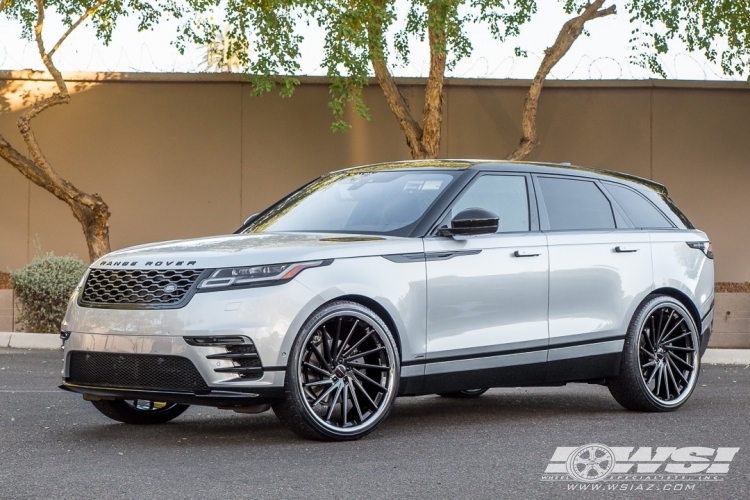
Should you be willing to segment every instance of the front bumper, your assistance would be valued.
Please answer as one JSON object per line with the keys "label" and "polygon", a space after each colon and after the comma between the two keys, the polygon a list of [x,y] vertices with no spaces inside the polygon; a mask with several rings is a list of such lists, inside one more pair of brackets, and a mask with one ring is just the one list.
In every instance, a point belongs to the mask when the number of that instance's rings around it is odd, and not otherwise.
{"label": "front bumper", "polygon": [[[222,345],[190,345],[183,336],[146,336],[73,333],[62,343],[65,353],[61,389],[96,396],[125,399],[144,399],[182,403],[218,406],[248,406],[267,403],[283,396],[285,366],[262,366],[251,377],[239,372],[236,362],[226,356],[227,348]],[[202,380],[194,391],[183,387],[176,388],[153,378],[159,374],[158,363],[167,359],[180,359],[193,371],[193,366]],[[72,369],[72,359],[82,353],[89,355],[92,360],[99,359],[88,372],[80,367]],[[134,356],[157,365],[132,365],[127,362]],[[99,380],[93,371],[107,370],[108,376]],[[171,371],[168,376],[187,378],[189,374]],[[118,365],[118,358],[124,361]]]}
{"label": "front bumper", "polygon": [[223,390],[211,390],[207,393],[201,394],[186,392],[178,392],[95,387],[91,386],[84,386],[62,382],[58,387],[64,390],[89,396],[95,396],[90,399],[121,399],[130,400],[137,399],[194,405],[199,405],[221,407],[235,407],[239,408],[266,404],[270,404],[283,398],[283,387],[272,387],[247,389],[247,392],[237,390],[233,391]]}
{"label": "front bumper", "polygon": [[[70,336],[62,343],[65,353],[61,388],[89,395],[119,398],[123,397],[219,406],[253,405],[262,400],[275,399],[282,396],[288,352],[295,333],[322,299],[295,281],[279,286],[198,294],[183,308],[144,310],[82,307],[72,300],[62,329]],[[118,358],[149,356],[189,360],[191,374],[197,371],[202,379],[196,392],[178,384],[140,383],[137,376],[129,377],[143,366],[136,364],[127,372],[122,371],[125,361]],[[240,373],[242,353],[229,355],[228,349],[220,345],[201,345],[195,340],[216,337],[242,338],[254,346],[263,373]],[[70,378],[71,356],[75,353],[91,354],[92,367],[104,372],[111,368],[104,380],[99,378],[95,369],[83,378]],[[124,375],[127,382],[120,383],[119,377]],[[154,365],[147,359],[149,370]]]}

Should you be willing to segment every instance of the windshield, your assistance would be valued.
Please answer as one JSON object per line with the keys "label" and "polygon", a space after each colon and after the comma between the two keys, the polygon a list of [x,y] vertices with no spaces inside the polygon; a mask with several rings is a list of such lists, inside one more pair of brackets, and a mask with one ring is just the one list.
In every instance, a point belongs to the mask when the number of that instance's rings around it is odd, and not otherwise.
{"label": "windshield", "polygon": [[460,172],[454,171],[401,171],[350,172],[337,172],[320,178],[297,191],[261,214],[243,233],[278,232],[319,232],[406,235],[438,197]]}

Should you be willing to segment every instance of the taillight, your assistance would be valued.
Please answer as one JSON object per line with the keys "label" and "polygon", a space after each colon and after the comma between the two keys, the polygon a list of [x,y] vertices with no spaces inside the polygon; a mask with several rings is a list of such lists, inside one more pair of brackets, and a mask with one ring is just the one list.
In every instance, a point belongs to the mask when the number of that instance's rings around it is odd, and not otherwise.
{"label": "taillight", "polygon": [[711,243],[707,241],[701,242],[686,242],[689,247],[700,250],[705,254],[707,258],[712,259],[714,258],[712,247]]}

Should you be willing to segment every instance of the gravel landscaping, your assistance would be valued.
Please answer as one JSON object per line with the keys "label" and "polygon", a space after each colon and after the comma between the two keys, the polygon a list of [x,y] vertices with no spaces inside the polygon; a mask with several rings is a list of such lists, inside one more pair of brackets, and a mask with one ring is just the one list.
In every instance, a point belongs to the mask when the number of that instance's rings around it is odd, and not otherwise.
{"label": "gravel landscaping", "polygon": [[720,293],[750,293],[750,282],[738,283],[723,282],[719,282],[715,284],[715,292]]}

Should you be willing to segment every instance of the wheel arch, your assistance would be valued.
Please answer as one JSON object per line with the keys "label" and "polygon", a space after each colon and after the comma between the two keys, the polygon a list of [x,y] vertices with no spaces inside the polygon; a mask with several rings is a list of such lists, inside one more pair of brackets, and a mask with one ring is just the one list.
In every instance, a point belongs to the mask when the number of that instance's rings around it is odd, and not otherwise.
{"label": "wheel arch", "polygon": [[697,335],[700,335],[702,326],[700,314],[697,307],[691,298],[684,293],[674,288],[666,287],[654,289],[644,301],[657,295],[666,295],[671,297],[683,304],[691,315],[695,323]]}
{"label": "wheel arch", "polygon": [[390,330],[396,342],[396,346],[399,354],[399,358],[403,361],[401,338],[399,330],[393,318],[386,308],[374,299],[362,295],[352,294],[337,297],[325,303],[324,305],[335,301],[346,300],[358,303],[373,310],[386,324]]}

